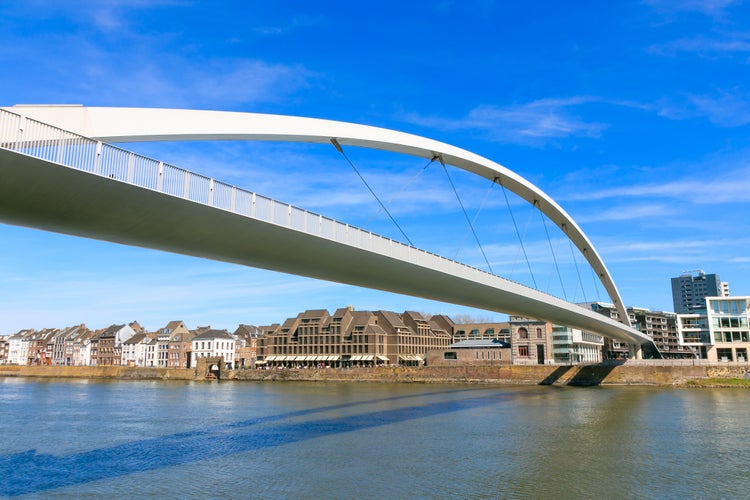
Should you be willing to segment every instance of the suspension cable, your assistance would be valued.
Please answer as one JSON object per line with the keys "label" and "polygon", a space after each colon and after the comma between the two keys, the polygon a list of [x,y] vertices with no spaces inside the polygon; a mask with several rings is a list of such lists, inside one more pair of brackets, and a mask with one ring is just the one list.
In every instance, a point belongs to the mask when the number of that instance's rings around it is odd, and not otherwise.
{"label": "suspension cable", "polygon": [[501,187],[503,192],[507,207],[511,217],[514,227],[516,233],[531,276],[535,289],[539,289],[538,288],[528,257],[524,244],[522,239],[514,216],[508,199],[507,192],[502,183],[502,179],[498,177],[494,179]]}
{"label": "suspension cable", "polygon": [[[565,300],[567,301],[567,296],[555,253],[551,240],[550,236],[546,222],[546,218],[540,209],[539,212],[542,220],[548,242],[557,274],[558,276]],[[537,199],[534,202],[534,206],[538,208],[539,204]]]}
{"label": "suspension cable", "polygon": [[[439,157],[433,155],[433,158],[426,163],[402,188],[387,201],[386,205],[389,205],[410,185]],[[364,224],[364,228],[371,222],[379,215],[383,208],[379,208]]]}
{"label": "suspension cable", "polygon": [[449,174],[442,157],[438,156],[438,160],[439,160],[455,194],[459,204],[467,221],[486,263],[490,273],[494,275],[494,273],[481,244],[471,221],[461,200],[457,190]]}
{"label": "suspension cable", "polygon": [[[477,219],[489,197],[495,183],[491,182],[489,187],[481,203],[479,208],[476,213],[472,222],[476,224]],[[462,248],[470,232],[470,229],[467,229],[461,242],[454,255],[454,260],[457,260],[458,255]]]}
{"label": "suspension cable", "polygon": [[[582,279],[580,271],[572,241],[572,240],[568,239],[568,241],[570,248],[575,267],[579,283],[582,293],[584,301],[587,303],[588,301],[586,297],[585,288]],[[563,225],[563,230],[565,230],[565,225]]]}
{"label": "suspension cable", "polygon": [[356,167],[343,150],[341,146],[335,138],[331,138],[330,141],[333,145],[342,155],[357,174],[373,196],[378,202],[382,208],[390,218],[394,224],[412,247],[415,246],[403,230],[396,221],[392,215],[385,206],[369,185]]}
{"label": "suspension cable", "polygon": [[[594,284],[594,288],[598,303],[599,302],[601,302],[601,298],[599,288],[596,284],[601,282],[597,277],[597,276],[594,270],[593,266],[589,266],[589,268],[591,272]],[[584,255],[586,251],[584,248]]]}

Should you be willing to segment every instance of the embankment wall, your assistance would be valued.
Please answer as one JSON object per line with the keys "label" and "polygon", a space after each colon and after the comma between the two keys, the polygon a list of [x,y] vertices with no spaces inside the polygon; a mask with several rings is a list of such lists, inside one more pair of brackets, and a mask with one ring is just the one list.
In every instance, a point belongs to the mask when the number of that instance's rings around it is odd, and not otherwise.
{"label": "embankment wall", "polygon": [[[630,365],[626,363],[616,365],[560,366],[537,365],[533,366],[466,366],[444,367],[427,366],[421,367],[389,367],[342,369],[323,369],[229,370],[220,373],[220,380],[257,381],[369,382],[440,383],[524,384],[589,385],[658,385],[665,386],[682,385],[691,380],[718,378],[747,378],[750,373],[750,367],[712,365],[688,366],[650,365],[646,364]],[[192,369],[141,368],[118,366],[54,367],[39,366],[0,366],[0,377],[41,377],[139,380],[206,380],[205,372]]]}

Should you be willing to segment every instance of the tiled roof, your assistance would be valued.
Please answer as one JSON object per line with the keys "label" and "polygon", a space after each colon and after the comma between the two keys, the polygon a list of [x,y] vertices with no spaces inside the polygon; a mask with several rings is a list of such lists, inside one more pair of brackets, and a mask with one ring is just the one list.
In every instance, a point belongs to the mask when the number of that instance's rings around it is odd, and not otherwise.
{"label": "tiled roof", "polygon": [[201,340],[218,339],[216,338],[223,339],[228,339],[235,340],[227,331],[221,330],[215,330],[211,329],[193,338],[193,340]]}

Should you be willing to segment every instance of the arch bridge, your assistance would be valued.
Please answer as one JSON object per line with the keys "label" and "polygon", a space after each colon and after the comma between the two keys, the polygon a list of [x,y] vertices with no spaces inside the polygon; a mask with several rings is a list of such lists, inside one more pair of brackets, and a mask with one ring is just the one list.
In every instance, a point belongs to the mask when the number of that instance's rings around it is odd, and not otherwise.
{"label": "arch bridge", "polygon": [[[143,108],[104,108],[77,106],[16,106],[0,110],[0,221],[91,238],[168,251],[410,295],[543,320],[597,333],[629,343],[634,357],[661,357],[651,339],[628,324],[628,315],[612,277],[591,242],[575,222],[554,200],[518,174],[488,159],[456,147],[419,136],[381,128],[320,119],[247,113]],[[110,142],[167,141],[191,141],[196,140],[236,140],[326,143],[382,150],[441,161],[496,182],[533,205],[558,226],[583,255],[600,280],[624,323],[526,286],[311,212],[112,146]]]}

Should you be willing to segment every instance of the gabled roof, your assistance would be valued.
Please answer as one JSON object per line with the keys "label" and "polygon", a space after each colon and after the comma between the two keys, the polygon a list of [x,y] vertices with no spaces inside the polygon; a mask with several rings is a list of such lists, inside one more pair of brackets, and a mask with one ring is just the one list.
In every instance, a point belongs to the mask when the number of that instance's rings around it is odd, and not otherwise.
{"label": "gabled roof", "polygon": [[410,316],[414,321],[428,322],[428,320],[421,313],[413,311],[405,311],[404,314]]}
{"label": "gabled roof", "polygon": [[259,334],[259,328],[253,325],[240,324],[234,333],[235,335],[245,337],[257,337]]}
{"label": "gabled roof", "polygon": [[174,330],[180,326],[185,324],[180,320],[173,320],[175,321],[171,321],[166,325],[165,329],[168,329],[170,332]]}
{"label": "gabled roof", "polygon": [[226,339],[234,340],[234,337],[225,330],[217,330],[211,329],[193,338],[193,341],[198,340]]}
{"label": "gabled roof", "polygon": [[124,344],[128,344],[128,345],[141,343],[141,342],[148,337],[145,333],[137,333],[122,343]]}
{"label": "gabled roof", "polygon": [[307,310],[299,315],[298,316],[299,319],[318,319],[330,316],[327,310],[323,309],[318,309],[316,310]]}
{"label": "gabled roof", "polygon": [[376,324],[370,323],[364,328],[364,333],[369,334],[385,335],[387,334],[381,326]]}
{"label": "gabled roof", "polygon": [[120,325],[111,325],[111,326],[107,328],[98,335],[99,338],[102,338],[115,337],[118,331],[125,327],[125,323]]}
{"label": "gabled roof", "polygon": [[393,327],[407,328],[400,316],[397,313],[389,311],[381,311],[383,310],[377,312]]}

